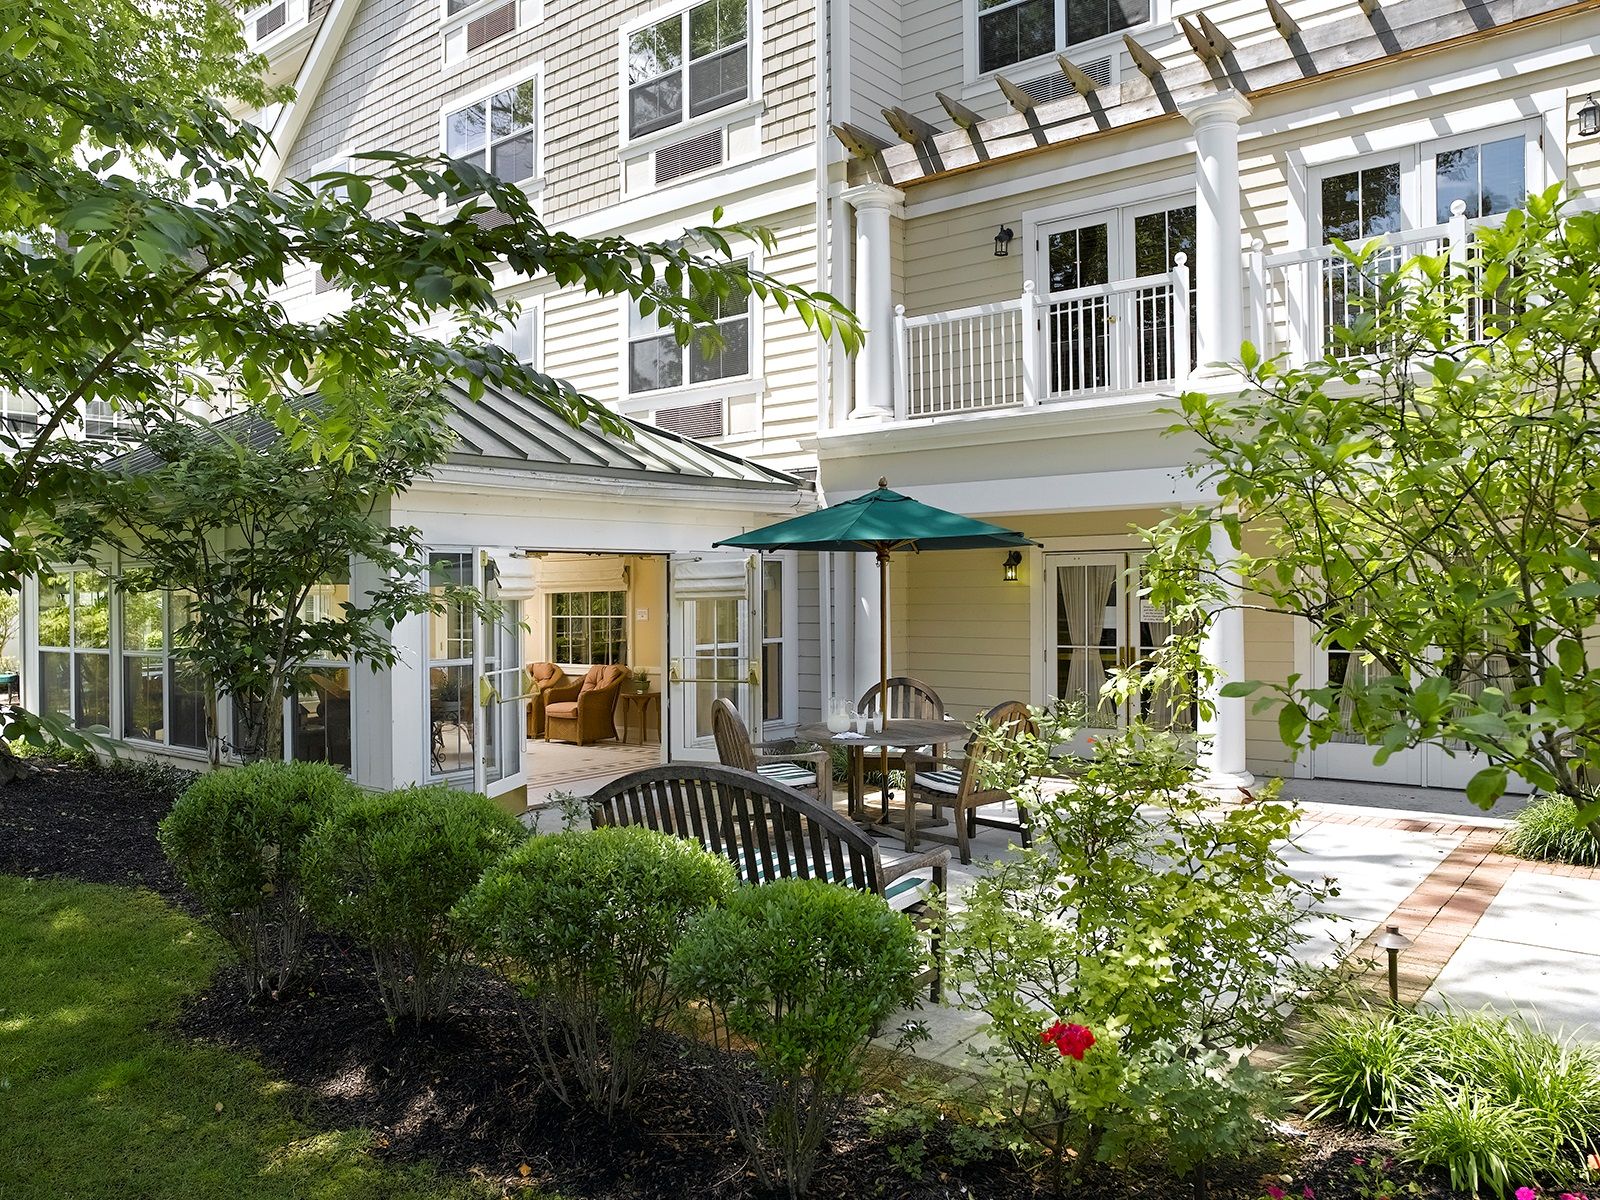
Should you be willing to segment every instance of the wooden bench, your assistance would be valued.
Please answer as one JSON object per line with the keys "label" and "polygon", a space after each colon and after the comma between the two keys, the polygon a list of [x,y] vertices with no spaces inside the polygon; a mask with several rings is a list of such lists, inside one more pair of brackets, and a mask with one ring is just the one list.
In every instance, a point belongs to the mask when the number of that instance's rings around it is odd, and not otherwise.
{"label": "wooden bench", "polygon": [[940,996],[940,946],[939,903],[948,883],[949,851],[943,849],[913,855],[885,865],[872,838],[829,808],[786,786],[753,773],[726,767],[696,764],[669,764],[634,772],[603,786],[591,798],[593,825],[641,826],[694,841],[731,861],[743,883],[758,884],[785,878],[817,878],[876,894],[917,922],[930,935],[932,968],[923,977],[935,1002]]}

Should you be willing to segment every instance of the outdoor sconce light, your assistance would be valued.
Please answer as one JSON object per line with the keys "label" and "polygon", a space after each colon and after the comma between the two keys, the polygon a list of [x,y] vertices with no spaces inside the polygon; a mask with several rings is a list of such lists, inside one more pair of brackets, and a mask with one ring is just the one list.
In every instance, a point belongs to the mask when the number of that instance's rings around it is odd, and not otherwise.
{"label": "outdoor sconce light", "polygon": [[995,236],[994,241],[994,257],[1007,257],[1009,253],[1009,246],[1014,237],[1013,231],[1008,227],[1002,225]]}
{"label": "outdoor sconce light", "polygon": [[1578,110],[1578,131],[1581,136],[1588,137],[1600,134],[1600,104],[1591,93],[1585,105]]}
{"label": "outdoor sconce light", "polygon": [[1004,560],[1004,571],[1003,578],[1005,582],[1016,582],[1019,578],[1019,569],[1022,559],[1022,553],[1017,550],[1011,550]]}
{"label": "outdoor sconce light", "polygon": [[1397,925],[1389,925],[1386,931],[1376,942],[1377,947],[1386,951],[1388,960],[1388,982],[1391,1004],[1397,1007],[1399,1003],[1398,984],[1398,960],[1400,951],[1412,946],[1411,940],[1402,935]]}

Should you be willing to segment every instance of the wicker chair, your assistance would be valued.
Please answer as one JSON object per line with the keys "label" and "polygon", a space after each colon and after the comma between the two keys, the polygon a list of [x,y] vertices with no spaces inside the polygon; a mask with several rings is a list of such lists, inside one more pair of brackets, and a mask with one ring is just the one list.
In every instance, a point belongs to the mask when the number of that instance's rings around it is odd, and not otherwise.
{"label": "wicker chair", "polygon": [[622,686],[631,674],[625,665],[593,665],[581,681],[550,691],[545,707],[545,741],[569,741],[581,745],[618,737],[615,721],[615,709]]}
{"label": "wicker chair", "polygon": [[[1023,846],[1031,845],[1031,833],[1026,810],[1018,800],[1016,819],[979,816],[980,807],[1011,801],[1013,797],[1003,789],[983,787],[982,768],[993,749],[975,733],[967,740],[962,758],[907,755],[912,764],[908,772],[904,832],[906,850],[914,849],[918,833],[915,817],[917,803],[952,808],[956,826],[955,838],[923,832],[924,837],[956,846],[961,863],[970,864],[970,838],[976,834],[978,824],[1020,833]],[[1027,705],[1017,700],[997,704],[981,717],[987,727],[1010,735],[1037,731]]]}
{"label": "wicker chair", "polygon": [[713,703],[712,721],[714,738],[721,765],[756,774],[799,791],[812,791],[825,803],[832,803],[832,757],[825,751],[793,752],[793,742],[773,742],[753,743],[746,724],[734,705],[723,697]]}
{"label": "wicker chair", "polygon": [[528,676],[536,689],[530,698],[527,716],[527,735],[530,740],[543,737],[545,730],[545,710],[552,691],[569,682],[564,670],[555,664],[547,662],[536,662],[527,667]]}

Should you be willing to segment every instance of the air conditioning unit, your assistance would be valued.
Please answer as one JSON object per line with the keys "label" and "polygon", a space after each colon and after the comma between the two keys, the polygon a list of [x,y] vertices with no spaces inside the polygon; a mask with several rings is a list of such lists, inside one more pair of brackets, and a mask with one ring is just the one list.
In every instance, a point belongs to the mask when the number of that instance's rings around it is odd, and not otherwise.
{"label": "air conditioning unit", "polygon": [[718,399],[655,410],[653,421],[657,427],[688,437],[699,439],[720,438],[726,434],[725,402]]}
{"label": "air conditioning unit", "polygon": [[654,180],[658,186],[697,172],[721,165],[724,160],[724,130],[718,128],[659,149],[654,153]]}

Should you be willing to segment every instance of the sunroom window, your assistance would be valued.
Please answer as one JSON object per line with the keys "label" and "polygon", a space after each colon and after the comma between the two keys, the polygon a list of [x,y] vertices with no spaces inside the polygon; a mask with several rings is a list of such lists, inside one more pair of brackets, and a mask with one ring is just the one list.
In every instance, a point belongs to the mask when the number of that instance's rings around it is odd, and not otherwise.
{"label": "sunroom window", "polygon": [[[302,761],[325,762],[349,771],[352,765],[351,670],[348,660],[320,657],[309,661],[305,678],[290,699],[288,745],[290,758]],[[302,615],[311,622],[341,618],[350,599],[349,579],[325,580],[314,587],[302,607]]]}
{"label": "sunroom window", "polygon": [[537,107],[536,82],[529,80],[505,89],[472,104],[448,113],[445,124],[445,150],[447,155],[487,171],[503,182],[518,183],[534,177],[537,164]]}
{"label": "sunroom window", "polygon": [[122,594],[122,737],[199,750],[206,748],[207,702],[199,671],[173,655],[174,636],[188,621],[189,594],[158,591]]}
{"label": "sunroom window", "polygon": [[629,136],[636,138],[743,101],[749,94],[749,28],[747,0],[706,0],[683,13],[678,13],[629,34],[627,43],[628,117]]}
{"label": "sunroom window", "polygon": [[110,618],[110,581],[105,571],[92,567],[62,569],[39,577],[39,602],[40,690],[42,709],[81,727],[109,728],[111,689]]}
{"label": "sunroom window", "polygon": [[1139,26],[1151,20],[1151,0],[977,0],[978,68],[982,74]]}

